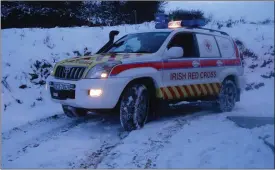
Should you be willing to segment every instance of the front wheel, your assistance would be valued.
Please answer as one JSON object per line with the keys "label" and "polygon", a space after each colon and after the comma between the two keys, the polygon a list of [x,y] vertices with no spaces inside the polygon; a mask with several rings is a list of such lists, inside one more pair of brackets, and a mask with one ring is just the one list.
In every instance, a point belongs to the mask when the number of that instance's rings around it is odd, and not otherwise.
{"label": "front wheel", "polygon": [[236,101],[238,93],[237,90],[236,84],[231,80],[225,80],[222,84],[222,86],[219,95],[217,103],[217,108],[219,112],[228,112],[232,111],[235,106]]}
{"label": "front wheel", "polygon": [[129,86],[125,91],[121,99],[120,108],[120,121],[122,126],[126,131],[130,131],[138,129],[143,127],[147,120],[149,112],[149,104],[150,96],[148,90],[146,86],[142,84],[134,84],[136,85]]}

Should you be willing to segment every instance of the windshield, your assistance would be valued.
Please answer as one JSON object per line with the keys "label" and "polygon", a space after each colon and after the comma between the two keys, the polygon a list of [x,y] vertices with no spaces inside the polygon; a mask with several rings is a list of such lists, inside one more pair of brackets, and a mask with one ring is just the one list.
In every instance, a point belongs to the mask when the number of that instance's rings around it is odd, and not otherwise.
{"label": "windshield", "polygon": [[147,33],[142,33],[130,34],[123,37],[113,44],[107,49],[103,52],[106,53],[154,53],[158,50],[170,33],[171,32],[145,32]]}

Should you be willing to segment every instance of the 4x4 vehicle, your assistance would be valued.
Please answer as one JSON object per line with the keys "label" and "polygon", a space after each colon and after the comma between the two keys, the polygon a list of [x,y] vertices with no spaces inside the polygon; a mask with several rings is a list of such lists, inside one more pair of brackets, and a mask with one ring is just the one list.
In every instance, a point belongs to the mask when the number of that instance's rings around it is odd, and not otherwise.
{"label": "4x4 vehicle", "polygon": [[223,112],[231,111],[234,107],[236,102],[240,101],[240,96],[244,83],[243,68],[241,63],[240,54],[234,41],[227,33],[215,30],[197,27],[183,27],[183,21],[174,21],[167,24],[168,28],[128,34],[113,43],[114,37],[120,33],[117,31],[110,31],[110,41],[100,49],[95,55],[91,56],[78,57],[64,60],[56,64],[51,75],[47,81],[52,100],[61,104],[66,115],[70,117],[85,116],[89,110],[112,109],[117,108],[120,114],[120,121],[125,130],[133,130],[143,127],[150,115],[155,113],[159,105],[159,101],[173,102],[178,101],[209,101],[214,102],[215,108]]}

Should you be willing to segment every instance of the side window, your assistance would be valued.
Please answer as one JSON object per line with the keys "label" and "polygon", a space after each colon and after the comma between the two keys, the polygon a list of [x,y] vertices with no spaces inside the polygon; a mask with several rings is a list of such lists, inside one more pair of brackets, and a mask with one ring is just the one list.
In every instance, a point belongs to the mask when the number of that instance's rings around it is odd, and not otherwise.
{"label": "side window", "polygon": [[218,47],[215,39],[214,36],[210,35],[198,34],[196,34],[196,36],[198,43],[200,55],[201,58],[220,58],[220,55]]}
{"label": "side window", "polygon": [[188,58],[193,58],[198,57],[197,53],[197,49],[195,45],[194,37],[192,33],[178,33],[172,38],[167,47],[168,49],[172,47],[182,47],[184,52],[183,56],[181,57]]}
{"label": "side window", "polygon": [[224,58],[234,58],[235,56],[235,52],[233,44],[231,40],[229,39],[217,36],[216,35],[216,39],[218,43],[218,45],[223,59]]}

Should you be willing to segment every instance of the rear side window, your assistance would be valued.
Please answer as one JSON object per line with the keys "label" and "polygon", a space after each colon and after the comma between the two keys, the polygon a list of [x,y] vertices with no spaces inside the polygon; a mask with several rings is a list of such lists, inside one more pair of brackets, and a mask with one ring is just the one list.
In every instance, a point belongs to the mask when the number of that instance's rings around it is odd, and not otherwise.
{"label": "rear side window", "polygon": [[216,36],[216,41],[217,39],[218,45],[223,59],[224,58],[235,58],[235,52],[233,44],[231,40],[227,38]]}
{"label": "rear side window", "polygon": [[200,55],[201,58],[220,58],[220,55],[218,47],[215,39],[214,36],[210,35],[198,34],[196,34],[196,36],[198,43]]}

